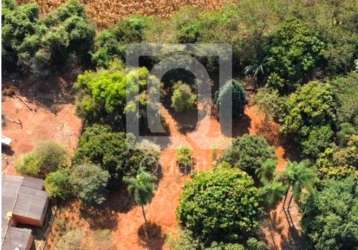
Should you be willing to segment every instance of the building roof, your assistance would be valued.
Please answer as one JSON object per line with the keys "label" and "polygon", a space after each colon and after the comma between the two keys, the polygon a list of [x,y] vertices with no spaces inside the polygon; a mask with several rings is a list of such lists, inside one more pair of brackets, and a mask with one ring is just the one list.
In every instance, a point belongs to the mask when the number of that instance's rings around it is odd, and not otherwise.
{"label": "building roof", "polygon": [[[27,240],[28,231],[17,228],[12,226],[12,223],[18,223],[38,226],[43,224],[44,218],[46,213],[48,202],[48,194],[43,189],[44,185],[43,180],[31,177],[13,176],[3,175],[2,182],[2,235],[3,248],[7,238],[7,243],[10,247],[21,239]],[[8,242],[12,239],[15,239],[15,243]],[[9,236],[10,232],[13,236]],[[29,230],[30,234],[31,237],[31,230]]]}
{"label": "building roof", "polygon": [[33,237],[30,229],[22,228],[10,227],[3,242],[2,247],[3,250],[16,250],[14,249],[25,250],[30,249],[31,245],[32,245]]}

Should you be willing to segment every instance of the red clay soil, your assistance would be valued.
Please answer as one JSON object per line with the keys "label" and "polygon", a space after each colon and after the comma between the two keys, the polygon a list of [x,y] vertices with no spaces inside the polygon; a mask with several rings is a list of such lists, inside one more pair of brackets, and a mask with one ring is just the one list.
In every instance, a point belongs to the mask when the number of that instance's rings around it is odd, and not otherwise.
{"label": "red clay soil", "polygon": [[2,134],[12,139],[11,152],[7,152],[2,154],[3,172],[7,174],[17,174],[14,165],[15,161],[19,156],[32,150],[35,145],[42,141],[48,140],[52,140],[59,143],[71,153],[76,148],[78,139],[81,132],[82,122],[75,114],[75,106],[71,104],[58,105],[58,112],[54,113],[47,108],[37,103],[31,102],[21,95],[15,95],[11,96],[3,96],[2,101],[2,114],[5,118],[3,121]]}

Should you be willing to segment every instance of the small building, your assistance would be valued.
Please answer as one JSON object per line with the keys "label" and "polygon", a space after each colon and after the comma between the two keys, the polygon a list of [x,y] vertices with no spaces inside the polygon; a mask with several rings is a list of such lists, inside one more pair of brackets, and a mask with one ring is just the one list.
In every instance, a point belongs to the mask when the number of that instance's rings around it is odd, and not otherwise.
{"label": "small building", "polygon": [[26,250],[31,248],[33,242],[33,238],[30,229],[24,228],[27,226],[42,226],[45,218],[48,205],[48,195],[44,190],[44,185],[43,180],[31,177],[15,176],[11,176],[3,175],[2,180],[2,250],[13,250],[17,248],[20,250]]}

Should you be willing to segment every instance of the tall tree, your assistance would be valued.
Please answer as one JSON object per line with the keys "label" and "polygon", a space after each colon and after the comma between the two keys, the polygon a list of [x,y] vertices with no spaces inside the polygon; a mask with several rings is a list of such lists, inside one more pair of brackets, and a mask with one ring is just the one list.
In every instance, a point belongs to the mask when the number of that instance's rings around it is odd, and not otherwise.
{"label": "tall tree", "polygon": [[287,167],[284,173],[284,178],[286,182],[290,187],[287,191],[284,201],[283,206],[284,206],[288,196],[288,192],[291,188],[293,194],[290,199],[287,207],[289,211],[293,196],[297,200],[300,198],[303,190],[307,190],[308,192],[312,192],[314,183],[316,179],[316,175],[315,170],[311,168],[304,162],[298,162],[300,163],[293,162],[289,162]]}
{"label": "tall tree", "polygon": [[154,176],[150,173],[142,169],[141,169],[135,177],[125,177],[124,180],[126,184],[127,182],[129,192],[133,197],[136,203],[141,206],[143,217],[145,222],[144,229],[145,235],[147,239],[148,237],[147,232],[145,226],[147,224],[147,220],[144,208],[144,205],[148,204],[152,199],[154,195],[156,177]]}

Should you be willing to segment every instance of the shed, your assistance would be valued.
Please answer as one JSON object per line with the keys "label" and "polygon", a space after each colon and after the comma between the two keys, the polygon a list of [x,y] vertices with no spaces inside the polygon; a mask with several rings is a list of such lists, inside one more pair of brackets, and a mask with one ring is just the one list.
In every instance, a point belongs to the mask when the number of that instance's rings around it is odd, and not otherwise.
{"label": "shed", "polygon": [[33,241],[33,237],[30,229],[13,227],[10,227],[6,234],[4,241],[3,239],[2,249],[5,250],[13,250],[17,249],[22,250],[30,250],[32,246]]}

